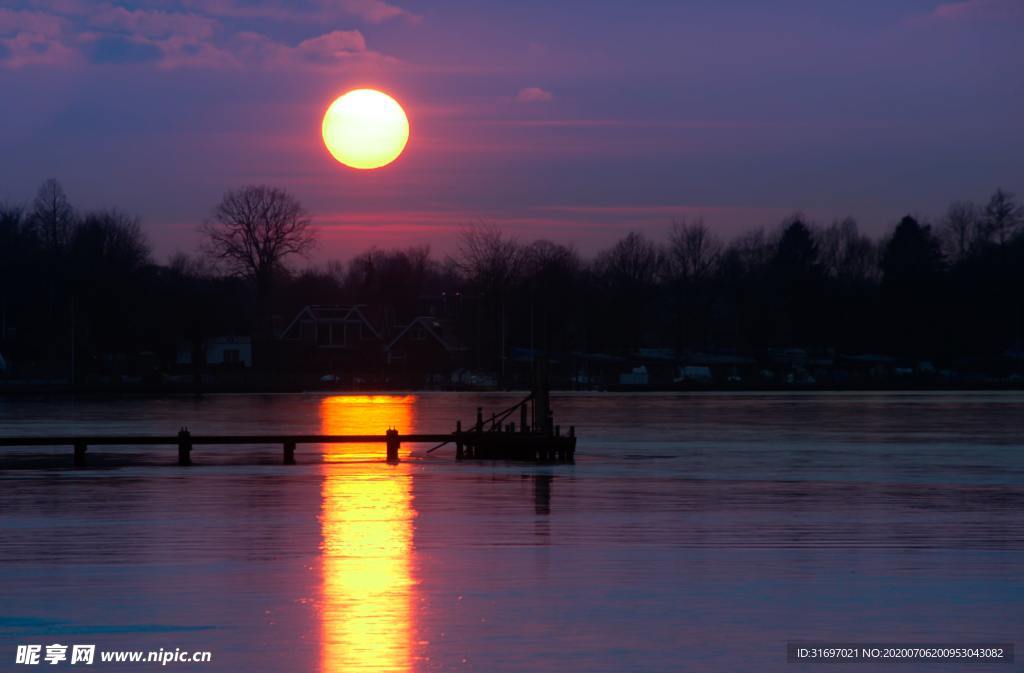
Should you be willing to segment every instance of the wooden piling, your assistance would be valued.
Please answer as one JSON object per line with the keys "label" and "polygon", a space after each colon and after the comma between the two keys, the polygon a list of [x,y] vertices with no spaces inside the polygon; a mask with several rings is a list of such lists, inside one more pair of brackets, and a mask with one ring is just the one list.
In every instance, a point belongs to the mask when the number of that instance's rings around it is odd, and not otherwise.
{"label": "wooden piling", "polygon": [[86,466],[86,460],[87,444],[83,442],[76,442],[74,445],[74,465],[77,467],[82,467]]}
{"label": "wooden piling", "polygon": [[400,442],[397,429],[389,429],[386,433],[386,460],[390,463],[395,463],[399,462],[399,452]]}
{"label": "wooden piling", "polygon": [[283,464],[287,465],[291,465],[295,464],[295,457],[296,443],[292,441],[286,441],[283,445]]}
{"label": "wooden piling", "polygon": [[191,465],[192,463],[190,455],[192,447],[191,434],[188,429],[183,427],[178,434],[178,465]]}

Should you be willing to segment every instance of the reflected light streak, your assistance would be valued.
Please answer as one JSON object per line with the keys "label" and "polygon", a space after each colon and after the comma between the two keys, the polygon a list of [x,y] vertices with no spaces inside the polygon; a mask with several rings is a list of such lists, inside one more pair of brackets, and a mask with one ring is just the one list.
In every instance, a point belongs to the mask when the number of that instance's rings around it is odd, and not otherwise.
{"label": "reflected light streak", "polygon": [[[412,534],[415,511],[412,506],[411,475],[408,464],[385,465],[383,443],[360,445],[324,445],[321,526],[322,542],[321,673],[372,671],[412,672],[414,667],[415,626],[413,622]],[[334,396],[323,399],[319,410],[323,434],[382,434],[392,426],[404,433],[412,430],[415,396]],[[408,456],[409,447],[402,447],[403,458]]]}

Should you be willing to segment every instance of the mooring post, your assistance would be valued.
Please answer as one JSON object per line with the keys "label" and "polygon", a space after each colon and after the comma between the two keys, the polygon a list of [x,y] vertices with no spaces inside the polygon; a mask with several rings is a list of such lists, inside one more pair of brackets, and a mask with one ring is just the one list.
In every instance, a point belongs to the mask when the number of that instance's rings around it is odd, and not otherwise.
{"label": "mooring post", "polygon": [[287,465],[291,465],[295,464],[295,457],[296,443],[293,441],[286,441],[283,445],[283,464]]}
{"label": "mooring post", "polygon": [[456,424],[456,459],[461,461],[464,457],[464,452],[462,440],[462,433],[461,420],[458,420]]}
{"label": "mooring post", "polygon": [[74,445],[74,465],[77,467],[84,467],[86,464],[86,459],[87,445],[83,442],[76,442]]}
{"label": "mooring post", "polygon": [[386,460],[390,463],[395,463],[399,462],[399,451],[400,443],[397,429],[389,429],[386,433]]}
{"label": "mooring post", "polygon": [[178,465],[192,465],[190,455],[192,447],[191,435],[187,428],[182,427],[178,434]]}

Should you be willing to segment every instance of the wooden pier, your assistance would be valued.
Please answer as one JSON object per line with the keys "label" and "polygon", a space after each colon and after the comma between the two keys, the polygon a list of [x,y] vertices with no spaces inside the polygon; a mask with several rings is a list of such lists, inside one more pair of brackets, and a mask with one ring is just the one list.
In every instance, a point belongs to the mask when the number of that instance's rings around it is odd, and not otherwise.
{"label": "wooden pier", "polygon": [[[533,395],[500,414],[495,414],[485,421],[482,408],[478,408],[475,426],[470,432],[464,432],[459,421],[452,441],[456,442],[456,460],[508,460],[547,463],[574,463],[576,443],[575,427],[569,426],[567,435],[562,435],[560,426],[550,424],[551,414],[543,414],[548,420],[547,424],[528,423],[528,403],[533,400]],[[517,409],[520,413],[520,422],[518,426],[513,422],[505,421]]]}
{"label": "wooden pier", "polygon": [[175,435],[154,436],[148,435],[56,436],[0,437],[0,447],[73,447],[74,466],[85,466],[88,448],[96,446],[177,446],[179,465],[191,465],[193,447],[200,445],[280,445],[283,449],[283,464],[294,464],[296,447],[301,444],[331,444],[380,443],[385,445],[385,461],[398,462],[401,443],[423,443],[454,442],[458,438],[453,434],[399,434],[397,430],[391,429],[380,435],[330,435],[308,434],[286,435],[213,435],[193,434],[184,428]]}
{"label": "wooden pier", "polygon": [[[512,406],[485,419],[482,408],[476,409],[476,422],[470,430],[463,430],[461,422],[457,422],[455,431],[450,433],[419,433],[401,434],[393,427],[382,434],[306,434],[216,435],[193,434],[184,426],[176,435],[109,435],[0,437],[0,447],[72,447],[74,466],[86,467],[89,447],[102,446],[177,446],[178,465],[192,465],[192,449],[198,445],[281,445],[283,464],[294,464],[296,448],[301,444],[385,444],[385,461],[392,463],[399,462],[399,450],[402,443],[436,443],[426,454],[453,443],[457,460],[501,460],[546,463],[573,463],[577,440],[574,426],[569,426],[567,435],[562,435],[560,426],[553,424],[547,385],[539,382],[532,393]],[[518,426],[511,418],[517,411],[519,416]]]}
{"label": "wooden pier", "polygon": [[462,431],[460,425],[453,433],[418,433],[402,434],[392,428],[381,434],[325,435],[318,434],[218,435],[194,434],[183,427],[176,435],[83,435],[0,437],[0,447],[70,447],[73,451],[73,465],[86,467],[89,448],[99,446],[176,446],[178,465],[191,465],[193,448],[202,445],[278,445],[282,447],[283,464],[294,464],[296,448],[303,444],[356,444],[379,443],[385,446],[384,460],[392,463],[399,462],[399,448],[404,443],[436,443],[432,451],[448,444],[456,445],[456,459],[521,460],[541,462],[572,462],[575,445],[574,431],[570,430],[569,436],[541,436],[531,432],[515,432],[513,426],[500,429],[485,429],[482,420],[474,430]]}

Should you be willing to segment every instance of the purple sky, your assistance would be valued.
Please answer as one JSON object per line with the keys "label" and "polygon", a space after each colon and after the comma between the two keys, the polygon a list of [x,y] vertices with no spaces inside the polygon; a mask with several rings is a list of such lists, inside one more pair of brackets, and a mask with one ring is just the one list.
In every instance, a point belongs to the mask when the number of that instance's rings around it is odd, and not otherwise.
{"label": "purple sky", "polygon": [[[725,237],[800,210],[821,222],[852,214],[868,232],[881,233],[908,210],[937,217],[954,198],[984,200],[997,185],[1024,194],[1024,0],[839,0],[502,1],[350,0],[191,0],[109,3],[78,0],[7,0],[0,11],[0,200],[27,202],[44,178],[58,177],[77,207],[117,206],[141,216],[159,257],[196,248],[196,228],[226,188],[258,181],[283,186],[296,194],[314,215],[323,240],[315,259],[345,258],[368,247],[427,243],[444,253],[460,223],[488,220],[525,239],[572,241],[588,253],[633,228],[660,237],[674,217],[701,216]],[[358,85],[384,89],[405,105],[413,128],[406,153],[382,171],[356,172],[334,162],[319,139],[322,113],[333,98]]]}

